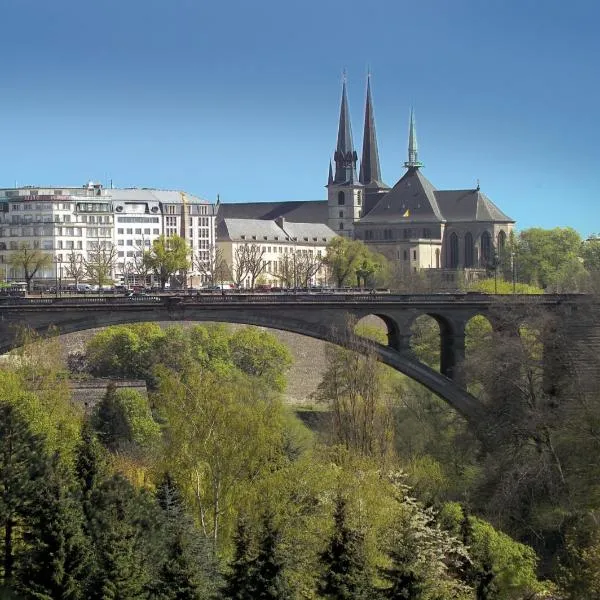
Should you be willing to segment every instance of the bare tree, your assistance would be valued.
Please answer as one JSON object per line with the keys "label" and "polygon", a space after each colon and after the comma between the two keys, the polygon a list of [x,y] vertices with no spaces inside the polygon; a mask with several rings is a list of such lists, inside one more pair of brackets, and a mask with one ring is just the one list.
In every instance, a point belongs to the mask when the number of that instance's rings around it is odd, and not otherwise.
{"label": "bare tree", "polygon": [[38,249],[31,249],[27,243],[20,243],[17,251],[11,254],[7,264],[13,267],[22,270],[27,286],[27,291],[31,292],[31,284],[33,279],[38,271],[52,264],[52,256]]}
{"label": "bare tree", "polygon": [[247,269],[251,288],[255,288],[256,280],[261,274],[266,271],[267,263],[264,259],[266,252],[263,247],[257,244],[250,244],[244,247],[245,249]]}
{"label": "bare tree", "polygon": [[227,263],[223,255],[222,249],[213,244],[208,250],[204,250],[198,253],[192,260],[192,264],[193,268],[203,275],[204,279],[214,285],[222,281],[227,277],[229,270]]}
{"label": "bare tree", "polygon": [[323,265],[323,258],[316,254],[308,250],[305,251],[299,250],[295,253],[295,269],[297,285],[309,288],[313,282],[313,279],[317,274]]}
{"label": "bare tree", "polygon": [[128,286],[135,281],[136,272],[137,272],[135,265],[133,261],[126,261],[120,265],[121,272],[123,276],[125,285]]}
{"label": "bare tree", "polygon": [[283,287],[288,288],[295,287],[297,281],[294,256],[292,253],[285,253],[282,257],[280,261],[278,261],[278,266],[277,273],[274,274],[280,281]]}
{"label": "bare tree", "polygon": [[386,382],[387,373],[373,349],[355,334],[356,322],[349,318],[345,330],[338,333],[337,337],[343,348],[329,344],[326,349],[326,369],[322,380],[313,396],[317,401],[325,403],[331,411],[331,434],[334,442],[367,456],[376,456],[381,460],[393,455],[393,442],[394,420],[391,400]]}
{"label": "bare tree", "polygon": [[117,248],[110,242],[98,241],[93,244],[92,249],[88,251],[88,258],[84,260],[85,271],[90,280],[99,287],[105,285],[111,280],[117,255]]}
{"label": "bare tree", "polygon": [[73,249],[66,257],[65,274],[69,277],[73,279],[76,286],[82,281],[86,274],[86,268],[82,254],[77,254]]}
{"label": "bare tree", "polygon": [[317,254],[311,254],[310,251],[297,250],[297,251],[284,254],[278,264],[277,273],[274,274],[281,282],[284,287],[311,287],[315,276],[324,266],[323,258]]}

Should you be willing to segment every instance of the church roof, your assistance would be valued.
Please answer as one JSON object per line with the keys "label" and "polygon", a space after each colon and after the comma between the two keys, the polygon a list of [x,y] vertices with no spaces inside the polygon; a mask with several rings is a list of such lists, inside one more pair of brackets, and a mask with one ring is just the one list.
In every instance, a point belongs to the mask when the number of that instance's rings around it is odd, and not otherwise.
{"label": "church roof", "polygon": [[500,210],[487,196],[477,189],[472,189],[468,190],[457,190],[435,191],[435,195],[439,207],[446,221],[451,222],[473,222],[477,221],[488,222],[505,222],[514,223],[515,221]]}
{"label": "church roof", "polygon": [[390,191],[381,198],[373,208],[361,219],[360,223],[376,223],[387,222],[391,223],[406,222],[440,222],[444,220],[437,201],[435,188],[423,175],[418,168],[409,168],[402,178],[398,181]]}
{"label": "church roof", "polygon": [[235,203],[223,203],[219,204],[217,219],[219,221],[227,218],[273,220],[279,217],[284,217],[287,221],[305,223],[328,223],[328,206],[327,201],[281,201],[279,202],[257,202]]}

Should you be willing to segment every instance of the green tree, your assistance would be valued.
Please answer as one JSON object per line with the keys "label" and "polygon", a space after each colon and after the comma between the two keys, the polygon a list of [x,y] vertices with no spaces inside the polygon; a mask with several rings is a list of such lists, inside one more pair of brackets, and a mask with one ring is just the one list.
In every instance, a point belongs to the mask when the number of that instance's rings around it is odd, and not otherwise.
{"label": "green tree", "polygon": [[347,524],[346,503],[342,496],[338,494],[335,505],[334,522],[334,529],[331,539],[327,548],[321,556],[321,561],[324,571],[318,586],[320,595],[331,600],[367,600],[373,597],[367,565],[363,535],[358,531],[351,529]]}
{"label": "green tree", "polygon": [[342,287],[345,285],[354,284],[357,280],[357,269],[359,269],[362,262],[369,258],[371,254],[367,247],[360,241],[340,236],[334,238],[329,242],[324,259],[324,263],[328,266],[331,275],[337,287]]}
{"label": "green tree", "polygon": [[239,515],[234,536],[234,555],[232,560],[229,565],[229,569],[225,576],[225,581],[222,591],[223,597],[228,600],[255,600],[252,578],[253,570],[253,563],[251,555],[251,537],[247,521],[244,516]]}
{"label": "green tree", "polygon": [[93,424],[102,442],[112,451],[133,446],[134,445],[142,448],[150,448],[157,444],[160,438],[160,427],[153,419],[147,399],[138,392],[129,388],[117,389],[114,383],[110,383],[107,391],[101,402],[96,406],[92,418]]}
{"label": "green tree", "polygon": [[279,400],[270,396],[264,386],[257,386],[253,380],[236,370],[226,377],[198,368],[179,374],[163,368],[159,371],[159,386],[152,399],[165,424],[163,434],[165,445],[164,459],[182,485],[182,489],[196,514],[204,535],[212,540],[216,551],[219,541],[229,533],[233,506],[239,502],[238,495],[245,484],[258,478],[263,470],[275,468],[277,461],[283,459],[283,446],[282,409]]}
{"label": "green tree", "polygon": [[39,500],[39,487],[47,476],[47,460],[42,437],[33,434],[18,409],[10,404],[3,402],[0,406],[0,525],[2,529],[2,561],[4,584],[10,584],[13,580],[15,561],[15,540],[21,537],[26,522],[31,516]]}
{"label": "green tree", "polygon": [[39,497],[23,536],[25,547],[20,558],[20,567],[17,574],[17,587],[26,598],[35,598],[39,600],[76,600],[86,598],[86,582],[91,560],[91,552],[89,542],[84,533],[84,515],[72,476],[62,463],[55,457],[49,470],[38,488]]}
{"label": "green tree", "polygon": [[292,361],[290,353],[286,346],[280,342],[270,333],[255,327],[245,327],[234,332],[229,341],[232,363],[243,372],[260,379],[268,386],[281,391],[285,388],[286,382],[285,374]]}
{"label": "green tree", "polygon": [[28,243],[23,242],[19,244],[18,249],[12,252],[8,260],[8,264],[15,269],[22,273],[27,285],[27,291],[31,292],[32,281],[37,273],[52,264],[52,256],[49,254],[38,249],[31,249]]}
{"label": "green tree", "polygon": [[274,522],[274,515],[268,511],[263,517],[261,534],[258,543],[258,550],[257,555],[253,562],[251,574],[251,584],[253,592],[253,598],[257,600],[287,600],[293,598],[285,575],[283,559],[279,546],[280,540],[280,532]]}
{"label": "green tree", "polygon": [[171,476],[167,472],[161,480],[156,491],[156,499],[163,513],[164,555],[159,571],[152,585],[151,595],[158,600],[198,600],[212,596],[218,587],[219,579],[214,559],[210,556],[205,538],[200,538],[192,519],[187,514],[182,494]]}
{"label": "green tree", "polygon": [[144,262],[152,271],[159,282],[163,291],[171,276],[181,271],[187,272],[190,267],[190,249],[185,239],[177,235],[169,237],[162,235],[153,241],[152,248],[144,253]]}
{"label": "green tree", "polygon": [[141,600],[147,597],[153,574],[158,570],[163,546],[161,542],[160,531],[161,520],[159,510],[153,498],[144,492],[139,492],[121,476],[116,475],[105,481],[98,487],[93,496],[94,510],[92,525],[92,539],[94,551],[94,566],[88,596],[91,600]]}
{"label": "green tree", "polygon": [[578,233],[574,229],[567,227],[548,230],[533,228],[520,232],[517,238],[515,258],[517,262],[516,267],[519,281],[539,286],[550,291],[578,291],[581,284],[581,280],[585,275],[583,264],[580,259],[581,239]]}

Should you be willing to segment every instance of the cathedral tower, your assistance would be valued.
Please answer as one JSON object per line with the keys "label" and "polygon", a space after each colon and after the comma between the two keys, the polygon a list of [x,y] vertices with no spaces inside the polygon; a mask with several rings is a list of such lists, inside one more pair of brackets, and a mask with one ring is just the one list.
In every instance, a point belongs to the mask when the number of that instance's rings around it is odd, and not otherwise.
{"label": "cathedral tower", "polygon": [[363,143],[362,156],[360,168],[359,181],[364,185],[363,202],[363,215],[368,213],[375,205],[383,195],[388,192],[390,188],[382,180],[379,159],[373,105],[371,93],[371,77],[369,73],[367,80],[367,84],[364,127],[363,134]]}
{"label": "cathedral tower", "polygon": [[346,88],[346,82],[344,76],[337,141],[337,146],[334,154],[335,170],[335,175],[330,162],[328,184],[328,226],[338,234],[352,238],[354,229],[354,222],[361,217],[363,206],[363,185],[359,180],[356,174],[356,163],[358,159],[353,143]]}

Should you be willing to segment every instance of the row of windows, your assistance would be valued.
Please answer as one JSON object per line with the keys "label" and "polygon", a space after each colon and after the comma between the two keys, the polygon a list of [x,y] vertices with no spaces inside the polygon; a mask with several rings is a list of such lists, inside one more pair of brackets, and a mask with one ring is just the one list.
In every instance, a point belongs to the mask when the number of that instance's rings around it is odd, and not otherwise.
{"label": "row of windows", "polygon": [[77,203],[76,207],[78,211],[83,212],[112,212],[112,208],[111,204],[107,203]]}
{"label": "row of windows", "polygon": [[[151,243],[151,241],[146,239],[146,240],[142,239],[139,239],[135,240],[135,246],[140,247],[144,246],[146,247],[150,247]],[[134,244],[134,240],[129,239],[127,240],[118,240],[117,243],[118,246],[122,246],[126,245],[129,246],[133,246]]]}
{"label": "row of windows", "polygon": [[118,223],[159,223],[159,217],[128,217],[120,216],[116,218]]}
{"label": "row of windows", "polygon": [[[287,241],[298,241],[297,237],[291,237],[286,236],[285,239]],[[241,240],[246,240],[247,236],[245,235],[240,235]],[[251,239],[253,240],[257,240],[257,236],[252,234]],[[309,241],[309,237],[303,237],[303,241],[307,242]],[[312,241],[318,241],[318,237],[312,237]],[[268,240],[268,236],[262,236],[264,241]],[[277,241],[279,240],[279,236],[274,236],[274,240]],[[327,242],[327,240],[324,236],[320,241]]]}
{"label": "row of windows", "polygon": [[41,203],[23,202],[23,203],[11,205],[12,211],[16,211],[23,210],[21,211],[46,210],[67,210],[72,211],[74,206],[70,203]]}
{"label": "row of windows", "polygon": [[[313,249],[296,249],[290,246],[259,246],[262,252],[266,253],[285,254],[289,254],[300,253],[312,256],[313,254]],[[317,250],[317,255],[321,257],[321,250]]]}
{"label": "row of windows", "polygon": [[[117,228],[117,235],[123,235],[126,230],[126,234],[130,235],[134,234],[134,228],[128,228],[126,229],[122,228]],[[149,228],[143,228],[143,235],[150,235],[151,229]],[[142,235],[142,228],[135,228],[135,235]],[[154,235],[159,235],[159,230],[160,229],[156,228],[152,230]]]}
{"label": "row of windows", "polygon": [[[494,252],[491,234],[485,230],[480,237],[480,247],[479,266],[486,268],[493,266],[494,258]],[[469,268],[477,266],[477,254],[472,234],[468,231],[464,237],[464,267]],[[452,232],[449,237],[448,247],[447,245],[448,259],[447,263],[449,268],[457,268],[460,262],[459,247],[459,239],[456,233]],[[498,234],[497,245],[500,252],[504,249],[506,242],[506,233],[502,231]]]}
{"label": "row of windows", "polygon": [[364,238],[366,241],[380,239],[386,240],[403,239],[407,240],[416,238],[427,239],[432,239],[432,230],[428,228],[417,229],[413,228],[407,228],[400,230],[385,229],[383,230],[364,230]]}

